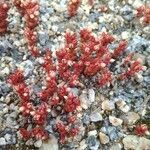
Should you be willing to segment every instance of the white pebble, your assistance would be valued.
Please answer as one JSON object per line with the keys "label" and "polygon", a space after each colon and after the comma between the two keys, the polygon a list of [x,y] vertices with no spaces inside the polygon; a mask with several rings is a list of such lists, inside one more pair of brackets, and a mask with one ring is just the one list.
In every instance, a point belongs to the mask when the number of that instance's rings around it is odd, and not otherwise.
{"label": "white pebble", "polygon": [[35,142],[34,145],[34,146],[39,148],[39,146],[40,148],[42,144],[42,140],[39,140]]}
{"label": "white pebble", "polygon": [[6,141],[5,138],[1,137],[0,140],[0,146],[6,145]]}
{"label": "white pebble", "polygon": [[89,99],[89,100],[91,103],[95,101],[95,91],[93,89],[89,89],[88,93]]}
{"label": "white pebble", "polygon": [[122,35],[122,39],[124,39],[124,40],[129,38],[130,36],[129,32],[125,31],[123,33],[122,31],[121,37]]}
{"label": "white pebble", "polygon": [[111,124],[112,122],[112,125],[117,126],[118,126],[122,125],[123,121],[122,119],[117,118],[113,116],[109,116],[109,120]]}
{"label": "white pebble", "polygon": [[106,100],[102,102],[102,109],[105,110],[111,111],[112,110],[115,108],[114,103],[108,100]]}

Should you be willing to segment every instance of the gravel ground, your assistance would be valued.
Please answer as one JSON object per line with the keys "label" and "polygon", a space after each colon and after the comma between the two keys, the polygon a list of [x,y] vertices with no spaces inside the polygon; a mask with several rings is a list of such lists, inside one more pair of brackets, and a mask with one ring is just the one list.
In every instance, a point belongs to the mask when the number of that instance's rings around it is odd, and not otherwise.
{"label": "gravel ground", "polygon": [[[19,99],[11,87],[6,81],[7,76],[18,67],[23,68],[25,73],[26,82],[33,90],[38,92],[40,87],[43,83],[43,70],[39,69],[39,65],[42,60],[42,55],[37,58],[32,58],[29,51],[27,49],[26,42],[23,36],[23,30],[24,22],[14,6],[11,7],[8,14],[9,28],[10,33],[0,37],[0,150],[25,150],[29,149],[52,150],[118,150],[125,149],[146,150],[150,149],[150,137],[149,133],[142,137],[135,135],[134,128],[138,123],[147,125],[150,130],[150,24],[145,26],[140,23],[140,19],[135,18],[136,8],[144,4],[150,4],[150,0],[95,0],[93,6],[88,5],[87,0],[82,0],[82,4],[79,8],[76,16],[71,18],[68,17],[67,8],[67,0],[39,0],[40,4],[40,22],[37,28],[39,40],[38,42],[38,46],[43,53],[48,46],[53,52],[64,44],[64,34],[67,29],[77,32],[82,28],[91,28],[94,33],[98,34],[106,31],[114,35],[118,40],[125,39],[129,42],[126,52],[135,52],[135,58],[141,58],[144,65],[147,69],[138,73],[133,79],[114,83],[113,87],[93,88],[89,82],[87,88],[80,92],[76,87],[71,90],[79,96],[85,110],[78,114],[79,119],[80,133],[74,140],[62,145],[57,142],[58,135],[54,133],[52,126],[56,120],[52,119],[44,128],[51,133],[52,138],[46,143],[42,142],[41,140],[37,141],[29,140],[25,142],[20,139],[18,130],[23,123],[23,119],[19,112]],[[105,5],[108,9],[107,13],[101,13],[99,9],[101,5]],[[35,80],[41,80],[42,82],[38,85],[34,86]],[[114,72],[118,73],[119,69],[116,65]]]}

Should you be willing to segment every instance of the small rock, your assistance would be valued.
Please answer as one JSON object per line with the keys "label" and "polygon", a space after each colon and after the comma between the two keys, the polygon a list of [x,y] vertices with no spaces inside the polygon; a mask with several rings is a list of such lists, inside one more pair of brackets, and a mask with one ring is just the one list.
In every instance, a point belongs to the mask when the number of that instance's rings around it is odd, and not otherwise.
{"label": "small rock", "polygon": [[90,123],[90,119],[89,115],[85,114],[84,113],[82,120],[84,124],[88,125]]}
{"label": "small rock", "polygon": [[7,75],[11,72],[10,71],[8,67],[6,67],[2,70],[1,71],[0,76],[3,75],[1,76],[6,75]]}
{"label": "small rock", "polygon": [[58,26],[54,25],[52,27],[52,31],[57,32],[58,30]]}
{"label": "small rock", "polygon": [[118,138],[118,133],[117,135],[118,132],[116,128],[117,127],[109,126],[107,127],[103,127],[101,128],[101,132],[102,132],[108,135],[111,141],[117,140]]}
{"label": "small rock", "polygon": [[108,6],[110,10],[115,11],[115,0],[111,0],[108,2]]}
{"label": "small rock", "polygon": [[123,121],[122,119],[117,118],[113,116],[109,116],[109,120],[111,124],[112,122],[112,125],[117,126],[118,126],[122,125]]}
{"label": "small rock", "polygon": [[137,113],[133,112],[128,112],[127,115],[123,116],[123,118],[124,122],[130,125],[133,125],[136,121],[140,119],[140,117]]}
{"label": "small rock", "polygon": [[90,13],[89,18],[91,22],[96,22],[96,18],[97,20],[98,18],[100,15],[100,13],[98,12],[93,12],[95,13]]}
{"label": "small rock", "polygon": [[29,146],[34,144],[33,139],[28,139],[30,140],[27,140],[25,144]]}
{"label": "small rock", "polygon": [[0,146],[6,145],[6,141],[5,138],[1,137],[0,140]]}
{"label": "small rock", "polygon": [[5,51],[10,48],[12,48],[12,45],[9,40],[3,40],[2,44],[3,46]]}
{"label": "small rock", "polygon": [[109,137],[105,134],[101,132],[100,131],[99,136],[100,141],[102,144],[106,144],[109,143]]}
{"label": "small rock", "polygon": [[80,98],[81,103],[81,107],[86,110],[87,108],[88,110],[88,107],[87,102],[83,99],[81,100]]}
{"label": "small rock", "polygon": [[10,95],[7,95],[5,99],[5,103],[8,104],[11,100]]}
{"label": "small rock", "polygon": [[[9,93],[10,92],[10,88],[8,84],[2,83],[0,81],[0,92],[2,89],[3,93]],[[7,101],[6,102],[7,104]]]}
{"label": "small rock", "polygon": [[41,16],[41,21],[43,22],[47,22],[47,18],[45,16]]}
{"label": "small rock", "polygon": [[79,98],[81,102],[81,106],[83,109],[87,109],[88,108],[90,104],[88,102],[88,98],[87,91],[85,90],[83,90],[82,93]]}
{"label": "small rock", "polygon": [[[0,110],[3,110],[6,106],[6,104],[2,103],[0,103]],[[3,111],[0,112],[3,113]],[[3,97],[2,99],[4,99]]]}
{"label": "small rock", "polygon": [[86,140],[84,138],[80,143],[80,145],[77,150],[85,150],[87,147]]}
{"label": "small rock", "polygon": [[48,7],[50,8],[47,8],[47,12],[49,15],[54,13],[54,9],[52,7]]}
{"label": "small rock", "polygon": [[18,124],[17,123],[14,118],[13,118],[9,116],[8,116],[5,121],[6,121],[5,124],[7,127],[12,128],[16,128],[14,127]]}
{"label": "small rock", "polygon": [[133,10],[129,5],[125,5],[121,10],[121,13],[124,19],[128,21],[131,21],[134,17]]}
{"label": "small rock", "polygon": [[98,113],[92,113],[90,116],[91,121],[94,122],[102,121],[103,118],[102,118],[101,114],[97,112]]}
{"label": "small rock", "polygon": [[131,149],[134,150],[148,150],[150,147],[150,140],[145,138],[146,137],[140,137],[133,135],[128,135],[123,139],[124,149],[127,150]]}
{"label": "small rock", "polygon": [[150,68],[150,56],[148,56],[147,59],[147,63]]}
{"label": "small rock", "polygon": [[3,114],[9,113],[8,112],[8,107],[5,107],[3,110]]}
{"label": "small rock", "polygon": [[122,39],[125,39],[123,40],[128,39],[129,39],[130,35],[130,33],[126,31],[124,31],[123,33],[122,31],[121,37],[122,35]]}
{"label": "small rock", "polygon": [[119,137],[117,133],[118,133],[118,132],[114,130],[115,131],[112,131],[109,135],[109,137],[111,141],[115,141],[119,139]]}
{"label": "small rock", "polygon": [[148,26],[147,26],[143,28],[144,33],[149,34],[150,34],[150,27]]}
{"label": "small rock", "polygon": [[79,90],[78,88],[71,88],[70,91],[71,92],[76,96],[78,96]]}
{"label": "small rock", "polygon": [[97,135],[97,131],[95,130],[90,131],[88,132],[88,136],[96,136]]}
{"label": "small rock", "polygon": [[44,128],[50,133],[53,133],[52,125],[49,125]]}
{"label": "small rock", "polygon": [[99,143],[96,138],[95,136],[90,136],[89,138],[88,136],[87,143],[90,150],[98,150],[99,144]]}
{"label": "small rock", "polygon": [[81,106],[83,109],[87,109],[95,100],[95,91],[93,89],[89,89],[87,92],[87,90],[83,90],[81,95],[80,96]]}
{"label": "small rock", "polygon": [[149,45],[149,41],[144,38],[143,38],[139,36],[134,36],[132,42],[131,40],[127,49],[128,50],[132,52],[134,52],[137,51],[135,52],[142,51],[146,50],[146,49]]}
{"label": "small rock", "polygon": [[127,113],[130,109],[130,108],[127,104],[126,106],[126,102],[122,100],[118,100],[116,103],[116,104],[120,110],[124,112],[125,113]]}
{"label": "small rock", "polygon": [[89,89],[88,92],[89,101],[91,102],[91,103],[95,101],[95,91],[93,89]]}
{"label": "small rock", "polygon": [[113,145],[110,147],[110,150],[122,150],[123,147],[121,143],[117,143]]}
{"label": "small rock", "polygon": [[107,128],[106,127],[102,127],[100,131],[106,134],[108,133]]}
{"label": "small rock", "polygon": [[85,14],[85,15],[89,16],[90,12],[91,6],[86,4],[83,4],[82,7],[82,9],[79,9],[79,10],[80,15],[83,9]]}
{"label": "small rock", "polygon": [[39,64],[43,64],[44,63],[44,59],[42,57],[38,57],[36,60]]}
{"label": "small rock", "polygon": [[41,150],[59,150],[58,143],[57,139],[53,136],[51,135],[50,139],[42,143],[42,146],[38,149]]}
{"label": "small rock", "polygon": [[46,46],[46,43],[49,39],[49,37],[47,33],[40,33],[39,36],[39,40],[40,44],[44,46],[45,44]]}
{"label": "small rock", "polygon": [[11,141],[11,137],[13,137],[9,134],[7,134],[4,136],[7,142]]}
{"label": "small rock", "polygon": [[0,42],[0,56],[5,50],[3,44],[2,46]]}
{"label": "small rock", "polygon": [[112,110],[115,108],[114,103],[108,100],[106,100],[102,102],[102,109],[105,110],[111,111]]}
{"label": "small rock", "polygon": [[27,60],[25,61],[24,61],[21,63],[20,63],[18,67],[23,69],[24,71],[24,76],[26,77],[31,74],[34,68],[34,66],[32,62],[33,61]]}
{"label": "small rock", "polygon": [[137,73],[136,72],[135,77],[136,81],[140,83],[142,82],[144,78],[143,77],[141,74]]}
{"label": "small rock", "polygon": [[88,23],[88,27],[92,29],[92,30],[97,29],[99,28],[97,27],[99,27],[97,23],[96,22],[94,23]]}
{"label": "small rock", "polygon": [[39,140],[35,142],[34,145],[34,146],[39,148],[39,146],[40,148],[42,144],[42,140]]}
{"label": "small rock", "polygon": [[119,109],[125,113],[129,112],[130,108],[128,105],[124,105],[123,107],[119,107],[121,108]]}
{"label": "small rock", "polygon": [[136,7],[136,9],[140,7],[141,6],[143,6],[143,4],[141,0],[135,0],[133,4],[132,4],[135,9]]}
{"label": "small rock", "polygon": [[59,13],[62,13],[65,9],[65,8],[60,6],[60,5],[55,2],[54,2],[51,4],[55,10]]}

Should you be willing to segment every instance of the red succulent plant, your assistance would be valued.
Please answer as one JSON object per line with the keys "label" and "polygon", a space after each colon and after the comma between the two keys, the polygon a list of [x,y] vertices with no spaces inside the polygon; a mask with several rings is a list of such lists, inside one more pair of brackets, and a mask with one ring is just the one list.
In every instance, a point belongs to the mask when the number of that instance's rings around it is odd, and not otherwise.
{"label": "red succulent plant", "polygon": [[150,22],[150,6],[148,5],[144,5],[146,6],[141,6],[138,8],[137,9],[137,17],[143,17],[143,20],[142,21],[144,25],[148,25]]}
{"label": "red succulent plant", "polygon": [[142,64],[140,60],[132,60],[133,53],[127,55],[120,65],[123,69],[126,68],[128,69],[124,72],[118,75],[114,75],[110,68],[113,62],[120,59],[120,55],[125,55],[125,51],[127,47],[127,41],[121,41],[116,49],[112,53],[109,49],[109,45],[116,40],[114,37],[108,33],[102,33],[100,37],[96,37],[91,30],[87,29],[82,29],[79,34],[80,36],[79,40],[77,40],[77,34],[72,32],[67,31],[65,38],[65,46],[56,51],[56,55],[55,59],[49,49],[47,49],[44,56],[44,61],[42,65],[41,65],[45,71],[45,88],[40,91],[42,92],[37,93],[37,97],[41,100],[41,103],[36,106],[31,102],[29,90],[24,80],[23,71],[18,70],[9,76],[8,81],[14,88],[18,94],[21,100],[20,107],[21,114],[25,117],[30,117],[30,119],[36,127],[30,130],[30,137],[27,130],[22,130],[22,132],[24,139],[30,138],[43,139],[48,138],[48,133],[42,128],[46,125],[49,112],[52,112],[52,117],[58,114],[67,116],[65,121],[60,120],[56,125],[56,129],[59,134],[61,143],[66,142],[67,138],[76,136],[79,132],[80,128],[76,127],[77,120],[76,113],[81,109],[77,109],[80,107],[80,100],[78,96],[74,95],[71,91],[71,87],[76,87],[80,88],[84,86],[84,82],[82,78],[89,79],[95,76],[95,81],[92,81],[96,87],[103,87],[107,85],[116,79],[126,79],[133,76],[138,72],[143,69]]}
{"label": "red succulent plant", "polygon": [[0,35],[6,33],[8,26],[8,21],[7,20],[9,7],[7,3],[8,2],[6,2],[3,0],[1,0],[0,3]]}
{"label": "red succulent plant", "polygon": [[37,26],[39,22],[39,4],[38,0],[23,0],[25,1],[17,0],[13,0],[14,5],[15,5],[21,14],[25,19],[25,25],[24,34],[27,40],[29,50],[30,50],[32,55],[35,57],[39,55],[39,52],[37,46],[36,47],[38,36],[37,38],[37,33],[35,29]]}
{"label": "red succulent plant", "polygon": [[80,5],[81,1],[82,0],[69,0],[68,5],[68,12],[70,17],[75,16],[77,13],[77,11]]}
{"label": "red succulent plant", "polygon": [[135,128],[135,134],[139,136],[144,136],[148,130],[148,128],[146,124],[140,124],[142,125],[137,125]]}

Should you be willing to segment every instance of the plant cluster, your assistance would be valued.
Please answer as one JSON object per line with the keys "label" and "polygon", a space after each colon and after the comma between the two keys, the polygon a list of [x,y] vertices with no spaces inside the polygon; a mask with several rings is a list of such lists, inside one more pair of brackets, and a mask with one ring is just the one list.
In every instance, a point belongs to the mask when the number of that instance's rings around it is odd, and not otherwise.
{"label": "plant cluster", "polygon": [[149,134],[148,129],[148,128],[146,124],[139,124],[141,125],[137,125],[135,128],[135,134],[139,136],[143,136],[147,134],[148,132]]}
{"label": "plant cluster", "polygon": [[72,17],[76,15],[77,13],[77,11],[81,3],[81,0],[69,0],[68,5],[68,13],[70,17]]}
{"label": "plant cluster", "polygon": [[[45,78],[46,84],[44,89],[42,89],[40,93],[37,93],[37,97],[41,100],[40,105],[34,105],[31,101],[31,95],[30,91],[25,82],[24,76],[22,71],[18,69],[8,77],[8,81],[14,88],[20,98],[20,110],[22,115],[26,118],[31,118],[25,120],[31,120],[25,124],[27,124],[32,121],[33,123],[33,128],[28,130],[28,126],[25,126],[20,129],[21,136],[25,139],[32,138],[38,139],[40,138],[44,139],[48,138],[48,134],[44,127],[47,123],[48,115],[57,116],[57,115],[66,116],[65,121],[61,119],[57,119],[54,128],[60,135],[60,142],[63,143],[67,141],[67,138],[76,136],[81,129],[76,125],[77,121],[76,114],[80,109],[80,101],[79,97],[75,95],[71,92],[71,88],[75,87],[80,88],[86,87],[82,81],[82,78],[90,80],[93,76],[96,78],[95,83],[95,87],[102,87],[111,84],[115,80],[120,80],[126,79],[133,76],[138,72],[143,69],[141,61],[137,60],[132,60],[133,54],[131,53],[123,60],[120,66],[127,70],[115,76],[110,69],[111,64],[118,60],[125,50],[127,46],[127,41],[120,41],[117,47],[111,52],[109,49],[109,45],[115,42],[115,38],[111,35],[107,33],[102,33],[100,37],[98,37],[92,33],[89,29],[82,29],[79,34],[79,40],[76,33],[69,31],[66,32],[65,37],[65,46],[56,51],[56,58],[53,57],[51,52],[48,48],[44,56],[44,61],[41,66],[45,71]],[[55,112],[55,114],[50,114]]]}
{"label": "plant cluster", "polygon": [[17,0],[13,0],[13,2],[14,4],[21,14],[25,19],[25,25],[24,34],[27,40],[28,45],[28,49],[30,50],[32,55],[36,57],[37,55],[38,57],[39,53],[37,46],[36,46],[38,38],[36,30],[36,28],[39,22],[39,2],[36,0],[23,0],[25,1]]}
{"label": "plant cluster", "polygon": [[[15,71],[15,73],[11,74],[8,79],[8,83],[10,83],[13,87],[14,89],[17,93],[20,98],[20,111],[21,111],[23,116],[26,117],[33,116],[33,119],[35,123],[39,124],[39,125],[44,123],[46,121],[47,109],[45,105],[44,104],[37,108],[33,107],[32,103],[30,101],[30,96],[29,89],[24,80],[24,78],[23,71],[18,69],[18,70]],[[20,131],[21,135],[23,139],[27,139],[31,136],[37,139],[41,138],[44,139],[48,137],[46,132],[45,132],[43,128],[39,127],[35,127],[30,131],[24,128],[21,128]]]}
{"label": "plant cluster", "polygon": [[142,21],[144,25],[148,25],[150,22],[150,6],[148,5],[143,6],[145,5],[141,6],[137,9],[137,17],[142,17]]}
{"label": "plant cluster", "polygon": [[[35,104],[32,100],[32,94],[26,83],[23,70],[17,69],[14,73],[10,74],[7,81],[11,84],[18,95],[20,99],[20,112],[26,121],[23,127],[20,128],[20,134],[23,139],[27,140],[31,138],[44,140],[49,138],[49,133],[44,129],[48,122],[49,117],[57,118],[53,127],[59,134],[60,142],[63,143],[67,141],[67,138],[73,138],[80,132],[80,128],[77,125],[78,122],[77,117],[77,113],[82,110],[80,106],[81,104],[79,97],[70,90],[75,87],[81,89],[86,88],[85,79],[89,80],[91,82],[95,82],[91,85],[100,88],[113,84],[117,80],[125,80],[133,76],[144,68],[140,59],[135,60],[133,59],[134,53],[130,53],[126,56],[126,50],[128,42],[124,40],[120,41],[114,49],[110,49],[111,44],[114,44],[116,41],[114,37],[108,33],[104,32],[97,36],[90,30],[85,28],[80,30],[79,34],[68,30],[65,35],[65,46],[56,51],[56,57],[53,57],[52,53],[48,48],[43,57],[44,61],[41,66],[45,71],[45,87],[38,93],[36,93],[36,98],[40,100],[40,104]],[[25,25],[24,34],[27,40],[29,51],[30,49],[32,56],[39,57],[39,52],[37,48],[38,36],[36,29],[39,22],[39,4],[37,0],[13,0],[13,3],[25,19]],[[8,4],[1,0],[0,5],[0,34],[7,32],[7,13],[9,9]],[[70,17],[75,16],[82,0],[70,0],[68,4],[68,13]],[[143,22],[147,25],[150,21],[150,8],[145,6],[146,7],[140,7],[137,11],[137,17],[144,16]],[[112,67],[117,61],[121,61],[120,66],[123,71],[117,74],[112,71]],[[145,126],[139,126],[134,129],[137,135],[144,135],[147,130]],[[101,6],[100,11],[105,13],[107,10],[107,6]],[[93,5],[94,1],[93,0],[89,0],[89,4]],[[124,60],[121,56],[125,56]],[[94,81],[90,80],[94,77]],[[63,119],[59,116],[63,116]],[[29,124],[33,124],[30,127]]]}
{"label": "plant cluster", "polygon": [[0,3],[0,35],[5,33],[7,31],[8,23],[7,19],[8,15],[7,12],[8,14],[9,7],[7,3],[3,0],[1,0]]}

